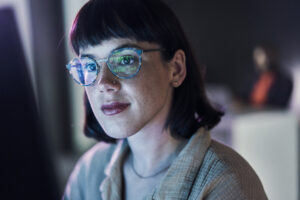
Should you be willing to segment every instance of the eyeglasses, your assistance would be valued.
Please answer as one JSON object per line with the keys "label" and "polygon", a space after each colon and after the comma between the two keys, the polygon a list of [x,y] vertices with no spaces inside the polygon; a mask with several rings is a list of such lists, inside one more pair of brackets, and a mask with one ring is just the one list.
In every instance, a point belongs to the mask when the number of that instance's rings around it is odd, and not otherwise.
{"label": "eyeglasses", "polygon": [[118,49],[112,51],[107,58],[96,60],[87,56],[82,57],[78,58],[73,58],[66,66],[73,78],[77,83],[83,86],[90,86],[94,84],[100,71],[100,67],[104,66],[99,64],[105,63],[110,71],[116,76],[122,79],[129,79],[137,75],[141,67],[142,59],[142,54],[147,52],[158,51],[164,50],[159,48],[155,49],[145,49],[147,50],[136,48],[131,47],[127,47]]}

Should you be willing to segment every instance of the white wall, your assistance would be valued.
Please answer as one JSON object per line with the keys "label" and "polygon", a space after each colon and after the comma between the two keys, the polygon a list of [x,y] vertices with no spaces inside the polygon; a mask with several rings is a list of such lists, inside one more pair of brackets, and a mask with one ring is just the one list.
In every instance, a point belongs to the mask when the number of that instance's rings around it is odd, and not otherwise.
{"label": "white wall", "polygon": [[291,113],[283,111],[267,111],[242,115],[236,117],[233,123],[233,147],[247,160],[257,173],[261,180],[268,198],[274,200],[281,200],[285,199],[292,200],[297,200],[298,190],[298,159],[299,155],[298,150],[298,128],[297,117]]}
{"label": "white wall", "polygon": [[292,73],[293,81],[293,90],[292,94],[290,107],[291,111],[297,115],[298,116],[298,120],[300,123],[300,63],[291,69]]}

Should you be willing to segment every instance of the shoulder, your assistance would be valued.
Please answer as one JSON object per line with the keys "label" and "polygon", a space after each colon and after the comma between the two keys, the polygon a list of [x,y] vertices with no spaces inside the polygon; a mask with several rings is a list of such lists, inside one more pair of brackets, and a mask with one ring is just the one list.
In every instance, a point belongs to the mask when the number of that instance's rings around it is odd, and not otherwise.
{"label": "shoulder", "polygon": [[257,175],[248,162],[232,149],[224,145],[212,140],[211,144],[208,148],[199,171],[198,176],[196,182],[201,182],[203,190],[201,195],[208,199],[267,199],[262,185]]}
{"label": "shoulder", "polygon": [[204,158],[206,162],[204,163],[210,163],[212,162],[216,164],[216,163],[225,170],[234,172],[238,175],[241,175],[241,171],[245,176],[245,172],[247,172],[251,175],[255,175],[254,177],[257,177],[253,169],[247,161],[235,151],[229,147],[213,140],[212,140],[211,144],[207,151],[205,158]]}
{"label": "shoulder", "polygon": [[87,188],[89,193],[95,193],[99,192],[99,186],[101,182],[105,177],[104,170],[114,150],[116,145],[112,145],[100,142],[102,143],[98,143],[81,156],[81,157],[77,162],[69,178],[67,185],[65,189],[64,199],[80,199],[86,196]]}

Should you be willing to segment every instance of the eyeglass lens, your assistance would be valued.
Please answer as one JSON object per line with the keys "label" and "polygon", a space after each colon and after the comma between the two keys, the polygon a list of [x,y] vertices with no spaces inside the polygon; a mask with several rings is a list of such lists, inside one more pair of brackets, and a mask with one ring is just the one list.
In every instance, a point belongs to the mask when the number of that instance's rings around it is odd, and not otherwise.
{"label": "eyeglass lens", "polygon": [[96,79],[98,74],[98,69],[97,65],[92,58],[84,57],[82,58],[75,58],[70,62],[69,67],[70,73],[73,77],[74,80],[78,83],[85,86],[93,84],[93,83]]}
{"label": "eyeglass lens", "polygon": [[[115,75],[120,78],[130,78],[134,76],[138,73],[140,67],[141,59],[140,57],[141,51],[133,49],[120,49],[112,52],[107,61],[107,65],[111,72]],[[78,83],[85,86],[92,85],[97,78],[99,71],[100,71],[96,61],[91,58],[87,57],[83,57],[81,58],[74,58],[67,66],[74,80]]]}

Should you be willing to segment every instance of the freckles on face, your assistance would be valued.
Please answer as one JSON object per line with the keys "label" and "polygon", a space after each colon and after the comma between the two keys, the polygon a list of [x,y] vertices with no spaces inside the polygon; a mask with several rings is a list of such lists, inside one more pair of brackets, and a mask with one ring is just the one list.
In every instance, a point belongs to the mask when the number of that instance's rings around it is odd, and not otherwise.
{"label": "freckles on face", "polygon": [[[113,75],[108,69],[106,65],[101,70],[95,84],[92,86],[85,87],[85,90],[96,118],[107,134],[114,138],[126,138],[142,130],[146,126],[164,123],[168,114],[172,95],[172,88],[169,79],[169,72],[167,67],[160,57],[160,52],[149,52],[142,55],[142,65],[140,70],[135,77],[128,79],[120,79]],[[157,48],[157,45],[144,42],[136,42],[131,40],[116,39],[112,40],[108,40],[96,46],[90,47],[84,50],[83,53],[90,54],[99,58],[105,58],[111,50],[119,46],[127,43],[131,43],[144,49],[150,49]],[[108,109],[103,113],[103,107]],[[108,113],[113,114],[108,116]]]}
{"label": "freckles on face", "polygon": [[131,93],[130,91],[131,96],[136,96],[135,100],[137,104],[140,108],[138,109],[142,112],[139,113],[141,119],[148,120],[150,121],[149,115],[155,116],[158,112],[163,110],[163,109],[169,102],[171,95],[171,89],[168,80],[167,71],[164,65],[158,60],[153,59],[150,63],[146,62],[143,67],[144,70],[136,77],[135,82],[135,87],[131,87]]}

